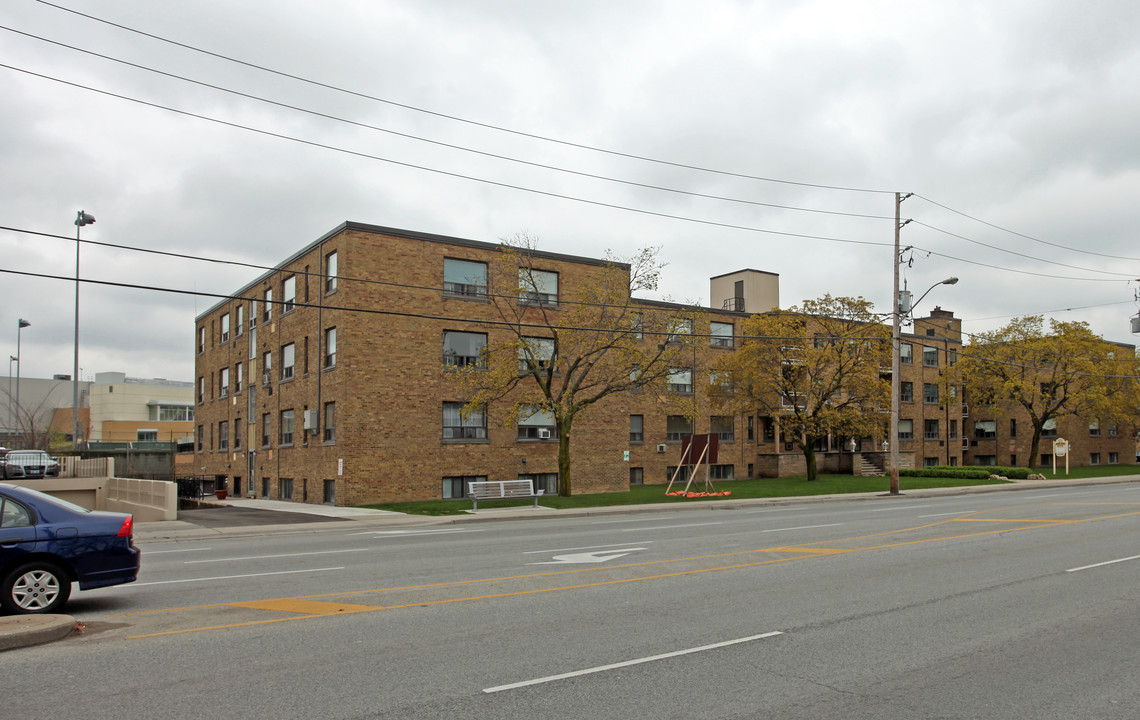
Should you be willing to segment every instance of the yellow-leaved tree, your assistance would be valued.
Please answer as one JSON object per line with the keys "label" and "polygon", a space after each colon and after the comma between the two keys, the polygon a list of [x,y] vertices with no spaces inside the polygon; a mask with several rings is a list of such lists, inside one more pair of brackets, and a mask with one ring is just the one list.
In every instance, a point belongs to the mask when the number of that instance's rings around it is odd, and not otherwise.
{"label": "yellow-leaved tree", "polygon": [[1137,411],[1140,406],[1140,373],[1135,352],[1130,348],[1107,341],[1094,334],[1085,322],[1067,322],[1051,319],[1047,331],[1042,315],[1016,317],[999,330],[975,334],[955,367],[956,379],[964,385],[972,403],[993,404],[1004,412],[1025,411],[1033,428],[1031,451],[1026,459],[1026,466],[1031,468],[1039,453],[1041,434],[1047,423],[1071,416],[1094,420],[1104,424],[1137,425]]}
{"label": "yellow-leaved tree", "polygon": [[805,458],[808,481],[817,479],[815,444],[830,435],[858,437],[882,434],[889,417],[890,384],[883,371],[890,368],[890,331],[875,314],[871,303],[860,297],[825,297],[804,301],[801,306],[752,316],[742,324],[743,341],[737,351],[720,359],[715,368],[719,382],[713,383],[713,403],[739,412],[766,414],[778,422],[787,439],[796,443]]}

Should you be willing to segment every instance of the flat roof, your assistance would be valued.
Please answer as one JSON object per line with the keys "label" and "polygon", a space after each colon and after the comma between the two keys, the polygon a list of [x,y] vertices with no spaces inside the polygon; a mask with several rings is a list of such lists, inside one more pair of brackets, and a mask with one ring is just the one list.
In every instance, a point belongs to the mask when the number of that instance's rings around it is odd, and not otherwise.
{"label": "flat roof", "polygon": [[[233,293],[233,297],[240,296],[301,257],[309,253],[335,236],[348,231],[355,231],[400,238],[501,252],[506,244],[482,241],[349,221],[345,221],[294,253]],[[599,266],[612,265],[629,269],[629,264],[623,262],[537,250],[532,250],[533,256],[547,259]],[[196,322],[216,311],[233,298],[227,298],[216,303],[196,317]]]}

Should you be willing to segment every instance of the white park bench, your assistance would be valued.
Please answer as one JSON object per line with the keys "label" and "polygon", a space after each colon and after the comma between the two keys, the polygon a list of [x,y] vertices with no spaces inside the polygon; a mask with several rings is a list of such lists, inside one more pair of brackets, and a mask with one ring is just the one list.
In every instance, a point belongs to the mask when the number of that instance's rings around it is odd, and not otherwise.
{"label": "white park bench", "polygon": [[477,481],[468,481],[468,496],[473,500],[473,510],[477,510],[477,504],[479,500],[493,500],[534,497],[534,507],[538,507],[538,498],[544,494],[544,490],[540,489],[536,493],[531,479],[525,480]]}

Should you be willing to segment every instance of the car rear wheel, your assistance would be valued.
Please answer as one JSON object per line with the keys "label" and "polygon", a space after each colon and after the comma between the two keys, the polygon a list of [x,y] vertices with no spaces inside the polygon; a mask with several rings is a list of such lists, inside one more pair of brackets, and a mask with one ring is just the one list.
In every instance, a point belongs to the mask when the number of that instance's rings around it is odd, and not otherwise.
{"label": "car rear wheel", "polygon": [[0,604],[8,611],[21,614],[48,613],[54,612],[64,605],[70,595],[71,585],[67,575],[56,566],[49,563],[37,562],[22,566],[10,573],[4,579],[1,587]]}

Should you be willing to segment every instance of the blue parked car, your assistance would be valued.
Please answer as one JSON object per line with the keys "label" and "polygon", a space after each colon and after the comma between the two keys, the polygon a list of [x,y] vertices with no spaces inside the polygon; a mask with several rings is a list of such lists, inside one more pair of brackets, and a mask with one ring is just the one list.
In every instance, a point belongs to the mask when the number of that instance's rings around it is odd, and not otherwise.
{"label": "blue parked car", "polygon": [[32,489],[0,483],[0,608],[9,613],[51,613],[60,609],[70,596],[72,582],[78,582],[80,591],[136,581],[140,564],[140,551],[133,543],[133,517],[129,514],[88,510],[79,506]]}

